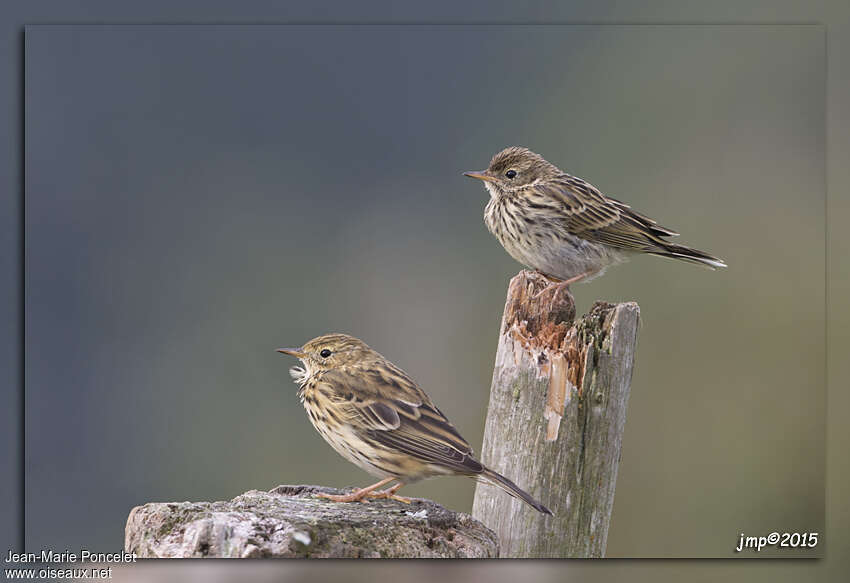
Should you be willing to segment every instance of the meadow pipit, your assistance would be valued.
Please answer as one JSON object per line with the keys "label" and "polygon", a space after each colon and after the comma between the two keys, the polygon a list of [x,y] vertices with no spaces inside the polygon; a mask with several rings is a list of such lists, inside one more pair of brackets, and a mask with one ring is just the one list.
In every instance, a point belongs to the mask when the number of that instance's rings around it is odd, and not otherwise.
{"label": "meadow pipit", "polygon": [[509,147],[496,154],[485,171],[465,172],[466,176],[482,180],[490,195],[484,217],[487,226],[514,259],[565,285],[601,275],[608,266],[623,261],[631,253],[645,253],[684,260],[714,268],[727,266],[722,260],[701,251],[669,242],[664,238],[678,235],[673,231],[661,226],[648,217],[633,210],[626,204],[606,196],[588,182],[565,173],[539,155],[523,147]]}
{"label": "meadow pipit", "polygon": [[[340,455],[371,474],[382,478],[379,482],[346,495],[317,494],[338,502],[362,501],[368,498],[388,498],[410,502],[395,494],[403,485],[425,478],[444,475],[459,475],[486,481],[497,486],[543,513],[553,513],[508,479],[482,465],[474,456],[470,446],[418,385],[405,373],[359,339],[343,334],[329,334],[309,341],[303,347],[281,349],[277,351],[299,358],[303,366],[290,368],[290,373],[300,387],[298,394],[314,427]],[[398,483],[386,490],[375,490],[394,481]]]}

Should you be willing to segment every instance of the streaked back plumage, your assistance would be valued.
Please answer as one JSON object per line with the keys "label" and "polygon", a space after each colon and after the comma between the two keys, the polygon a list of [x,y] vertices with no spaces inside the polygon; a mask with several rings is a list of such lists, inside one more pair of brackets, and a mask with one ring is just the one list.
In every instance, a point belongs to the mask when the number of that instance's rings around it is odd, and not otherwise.
{"label": "streaked back plumage", "polygon": [[606,196],[590,183],[562,171],[539,155],[523,147],[510,147],[494,155],[487,170],[471,175],[483,179],[491,198],[485,210],[485,223],[513,258],[556,279],[566,280],[583,273],[599,275],[610,265],[625,260],[629,254],[644,253],[680,259],[713,268],[726,267],[723,261],[702,251],[669,242],[665,239],[679,234],[663,226],[647,216],[631,209],[629,205]]}
{"label": "streaked back plumage", "polygon": [[328,334],[309,341],[300,350],[303,367],[290,372],[300,386],[299,394],[313,426],[338,453],[371,474],[385,478],[394,477],[405,483],[440,475],[459,475],[487,480],[530,504],[542,512],[551,512],[507,479],[483,466],[475,457],[470,445],[411,377],[361,340],[344,334]]}

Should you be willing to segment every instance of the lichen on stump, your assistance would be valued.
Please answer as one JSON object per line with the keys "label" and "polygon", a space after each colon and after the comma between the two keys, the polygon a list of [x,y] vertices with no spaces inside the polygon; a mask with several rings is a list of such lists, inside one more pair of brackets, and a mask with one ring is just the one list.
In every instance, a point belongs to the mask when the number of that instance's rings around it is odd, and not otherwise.
{"label": "lichen on stump", "polygon": [[390,500],[373,500],[367,503],[337,503],[314,496],[318,492],[341,494],[342,490],[317,486],[279,486],[268,492],[251,490],[229,501],[209,502],[150,503],[133,508],[128,518],[125,533],[125,549],[142,557],[181,558],[221,557],[244,558],[296,557],[325,558],[486,558],[498,556],[498,541],[493,532],[467,514],[452,512],[433,502],[414,498],[411,504]]}

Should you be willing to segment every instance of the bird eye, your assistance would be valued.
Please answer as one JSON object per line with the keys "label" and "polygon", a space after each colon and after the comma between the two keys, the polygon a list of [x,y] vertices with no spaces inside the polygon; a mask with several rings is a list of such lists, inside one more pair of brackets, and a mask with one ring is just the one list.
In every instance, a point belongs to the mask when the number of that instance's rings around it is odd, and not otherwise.
{"label": "bird eye", "polygon": [[514,179],[517,174],[517,172],[515,170],[511,169],[505,173],[505,176],[509,179]]}
{"label": "bird eye", "polygon": [[320,355],[322,358],[326,358],[330,356],[332,354],[331,350],[327,349],[323,349],[320,353]]}

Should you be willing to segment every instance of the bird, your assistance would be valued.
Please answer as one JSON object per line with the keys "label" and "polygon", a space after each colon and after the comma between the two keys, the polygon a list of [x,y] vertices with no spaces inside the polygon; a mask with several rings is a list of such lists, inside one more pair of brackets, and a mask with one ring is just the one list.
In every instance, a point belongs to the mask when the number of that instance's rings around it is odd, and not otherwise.
{"label": "bird", "polygon": [[[299,348],[278,348],[278,352],[298,358],[303,366],[294,366],[288,371],[299,387],[298,395],[315,429],[336,452],[365,471],[381,479],[376,483],[343,495],[321,493],[316,495],[338,502],[364,501],[370,498],[392,499],[409,503],[410,499],[395,494],[402,486],[426,478],[445,475],[465,476],[493,484],[542,513],[552,515],[551,511],[507,478],[488,468],[476,459],[470,445],[411,377],[361,340],[347,334],[331,333],[312,339]],[[378,489],[394,481],[398,483],[383,490]]]}
{"label": "bird", "polygon": [[524,147],[512,146],[497,153],[491,160],[487,170],[464,172],[465,176],[482,180],[490,197],[485,209],[484,219],[488,229],[516,261],[565,286],[602,275],[608,267],[622,262],[636,252],[678,259],[706,266],[713,269],[727,267],[723,260],[702,251],[670,242],[665,238],[677,236],[676,232],[660,225],[654,220],[634,210],[627,204],[605,195],[593,185],[580,178],[567,174],[538,154]]}

